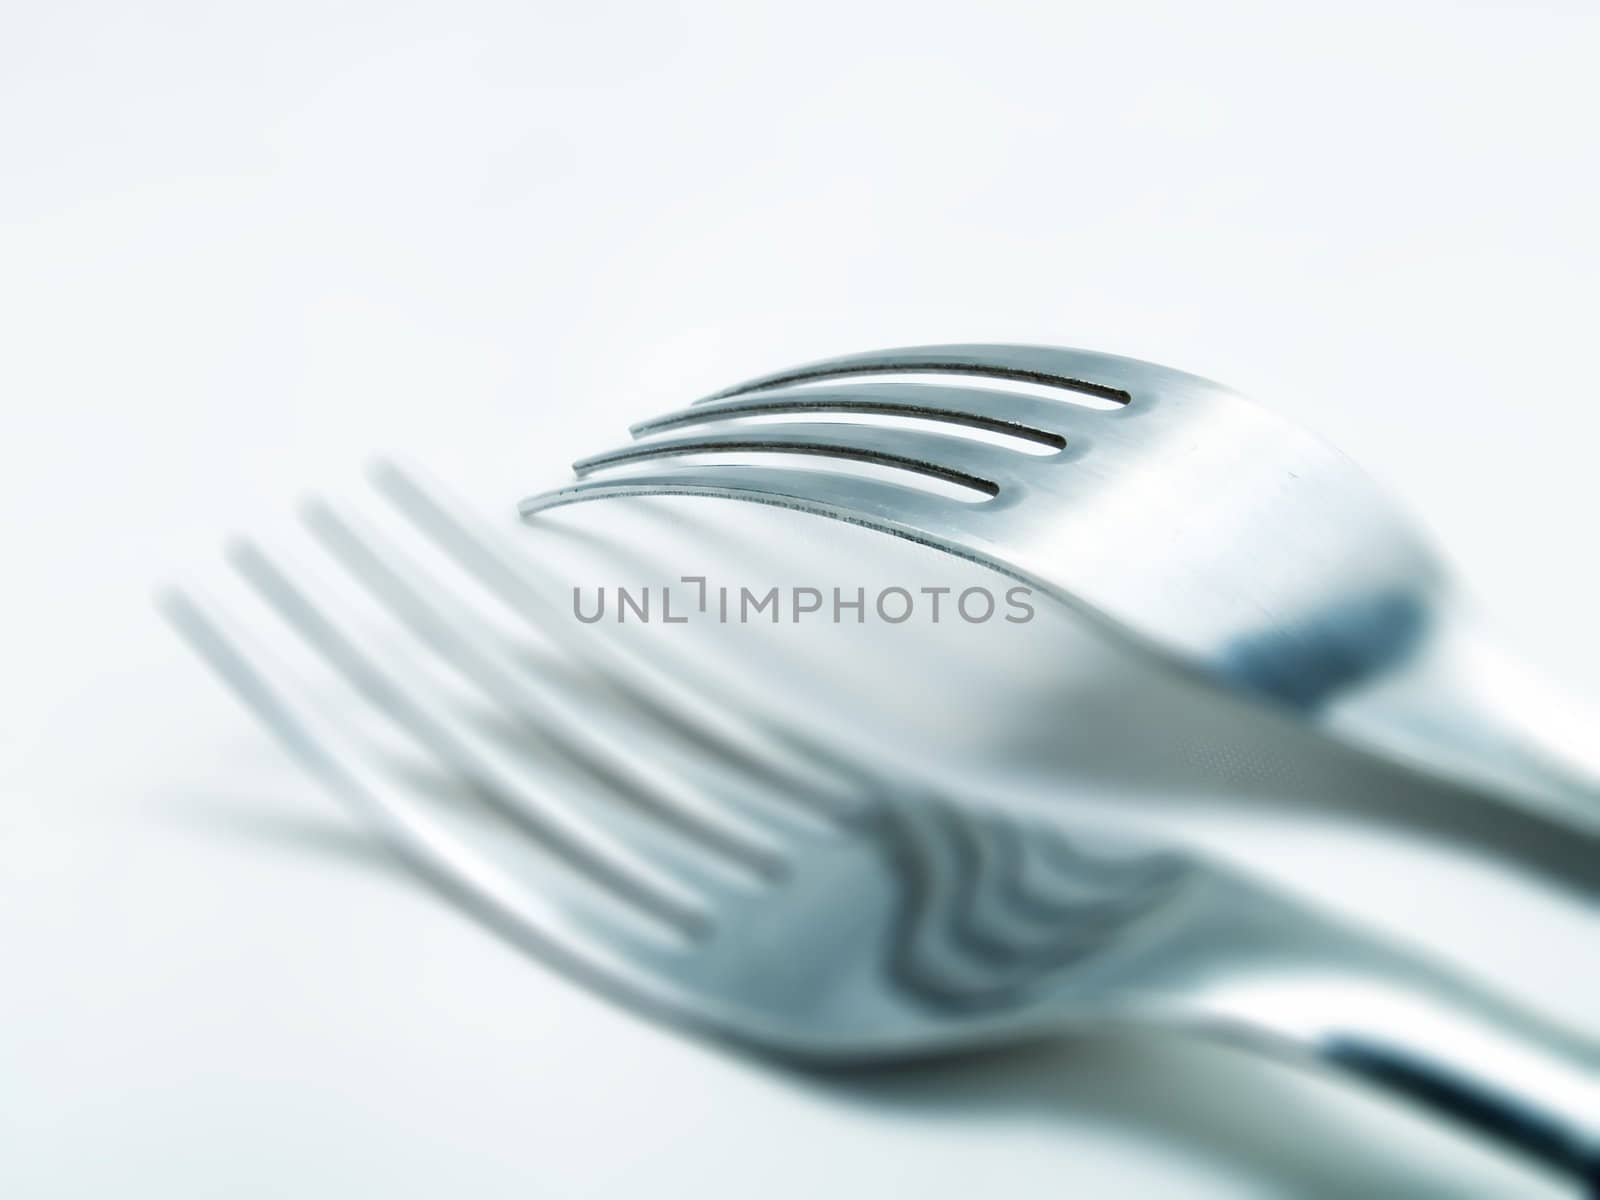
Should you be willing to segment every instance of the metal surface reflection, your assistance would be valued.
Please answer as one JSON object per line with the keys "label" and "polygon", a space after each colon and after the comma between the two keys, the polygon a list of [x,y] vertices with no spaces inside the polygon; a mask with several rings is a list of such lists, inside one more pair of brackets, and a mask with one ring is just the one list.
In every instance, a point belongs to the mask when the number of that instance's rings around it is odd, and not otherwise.
{"label": "metal surface reflection", "polygon": [[[949,345],[886,350],[828,360],[747,381],[693,406],[637,425],[635,444],[576,462],[580,481],[524,500],[525,517],[557,506],[615,496],[673,494],[728,498],[793,508],[878,529],[982,563],[1058,597],[1177,668],[1286,711],[1353,745],[1600,832],[1600,716],[1504,659],[1419,537],[1355,465],[1323,442],[1220,385],[1158,365],[1090,351],[1015,345]],[[946,434],[805,420],[755,426],[740,423],[776,415],[811,418],[842,413],[916,417],[944,425]],[[807,455],[825,469],[698,461],[713,453]],[[956,435],[975,427],[1061,447],[1053,454],[1023,453]],[[919,475],[966,482],[979,502],[959,502],[902,483]],[[826,469],[829,460],[892,468],[894,482]],[[1018,382],[1056,388],[1057,400],[1004,389]],[[949,377],[950,383],[879,381],[896,374]]]}
{"label": "metal surface reflection", "polygon": [[[1600,1054],[1592,1044],[1499,1002],[1460,979],[1315,913],[1230,870],[1120,832],[1030,828],[903,784],[837,747],[808,783],[741,769],[737,795],[709,795],[657,766],[636,729],[601,724],[602,710],[569,691],[546,688],[471,619],[452,588],[412,566],[407,553],[320,504],[307,509],[307,522],[331,556],[410,633],[411,649],[371,637],[328,600],[325,589],[246,542],[229,554],[240,575],[358,702],[330,706],[281,668],[224,611],[185,592],[167,594],[162,609],[182,636],[329,791],[408,863],[527,950],[604,994],[678,1025],[784,1060],[827,1067],[916,1060],[1100,1029],[1182,1032],[1324,1065],[1468,1123],[1548,1164],[1591,1181],[1600,1177]],[[412,649],[467,686],[501,723],[556,734],[542,744],[550,755],[573,760],[600,786],[578,804],[472,719],[448,690],[413,670]],[[361,713],[377,715],[408,749],[475,797],[489,840],[462,834],[361,735]],[[546,868],[528,876],[506,869],[489,845],[527,841]],[[485,547],[479,578],[526,579],[532,564]]]}

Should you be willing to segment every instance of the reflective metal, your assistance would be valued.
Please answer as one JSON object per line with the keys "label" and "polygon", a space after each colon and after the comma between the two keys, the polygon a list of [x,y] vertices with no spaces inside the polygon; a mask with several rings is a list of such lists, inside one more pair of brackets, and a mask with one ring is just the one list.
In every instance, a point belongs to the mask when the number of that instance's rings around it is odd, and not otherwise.
{"label": "reflective metal", "polygon": [[[553,733],[550,753],[570,754],[606,783],[595,806],[576,804],[441,696],[404,675],[405,648],[361,634],[306,582],[248,543],[229,555],[251,588],[367,703],[332,708],[281,669],[216,607],[180,591],[163,597],[163,610],[185,639],[326,787],[407,862],[523,946],[605,994],[669,1021],[779,1057],[826,1065],[910,1059],[1120,1026],[1217,1038],[1333,1068],[1464,1121],[1562,1169],[1600,1183],[1600,1055],[1595,1046],[1494,1000],[1453,976],[1320,917],[1268,889],[1191,856],[1117,838],[1033,828],[1000,814],[974,815],[939,797],[903,794],[885,779],[852,803],[800,795],[750,770],[736,803],[701,796],[644,755],[649,742],[587,719],[584,703],[520,668],[457,597],[392,544],[321,504],[306,516],[321,545],[446,668],[457,674],[505,721]],[[373,746],[361,708],[377,712],[441,770],[546,851],[561,878],[520,879],[441,819],[412,775],[402,784]]]}
{"label": "reflective metal", "polygon": [[[787,507],[872,527],[984,564],[1057,597],[1180,669],[1269,704],[1358,747],[1600,831],[1600,711],[1564,695],[1500,651],[1419,537],[1357,467],[1325,443],[1217,383],[1153,364],[1087,351],[1012,345],[950,345],[891,350],[832,359],[748,381],[688,408],[634,426],[639,442],[574,464],[581,481],[524,500],[525,517],[562,504],[625,495],[680,494],[724,497]],[[704,461],[714,454],[809,454],[821,469]],[[816,421],[832,413],[918,418],[950,432]],[[959,436],[963,427],[1021,437],[1051,452],[1036,455]],[[830,458],[897,468],[905,484],[826,469]],[[911,486],[908,471],[968,489],[965,500]],[[1003,390],[1017,382],[1054,388],[1060,400]],[[907,374],[946,377],[949,383],[895,381]],[[781,424],[751,422],[776,415],[804,418]]]}

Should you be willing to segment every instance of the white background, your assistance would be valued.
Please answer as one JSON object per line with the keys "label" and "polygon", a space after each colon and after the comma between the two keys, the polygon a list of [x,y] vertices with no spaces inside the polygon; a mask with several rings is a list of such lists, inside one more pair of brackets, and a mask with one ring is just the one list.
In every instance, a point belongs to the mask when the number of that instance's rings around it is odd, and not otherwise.
{"label": "white background", "polygon": [[[1128,353],[1227,381],[1326,435],[1364,464],[1430,531],[1528,655],[1573,680],[1599,680],[1595,368],[1600,16],[1590,4],[605,4],[84,4],[62,0],[0,15],[0,496],[7,518],[0,750],[0,1195],[43,1196],[776,1196],[844,1195],[1529,1196],[1559,1194],[1549,1181],[1363,1096],[1212,1050],[1094,1043],[990,1066],[842,1085],[777,1074],[598,1005],[358,851],[329,810],[158,624],[148,600],[155,583],[213,557],[225,532],[273,522],[306,485],[347,487],[374,450],[409,452],[498,514],[642,417],[761,370],[859,348],[956,340],[1041,341]],[[1215,777],[1195,838],[1401,932],[1575,1022],[1600,1009],[1593,909],[1471,838],[1438,838],[1382,814],[1394,779],[1343,778],[1365,800],[1334,819],[1299,796],[1229,808],[1232,764]]]}

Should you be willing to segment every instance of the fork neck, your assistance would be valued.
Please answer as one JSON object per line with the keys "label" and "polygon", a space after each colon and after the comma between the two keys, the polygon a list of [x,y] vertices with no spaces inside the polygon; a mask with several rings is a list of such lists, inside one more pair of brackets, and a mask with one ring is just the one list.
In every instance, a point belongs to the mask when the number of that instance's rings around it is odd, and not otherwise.
{"label": "fork neck", "polygon": [[1600,837],[1600,709],[1568,693],[1498,645],[1479,616],[1461,598],[1445,596],[1435,604],[1427,630],[1412,651],[1392,668],[1331,703],[1319,716],[1325,726],[1350,744],[1454,782],[1508,798],[1519,806]]}

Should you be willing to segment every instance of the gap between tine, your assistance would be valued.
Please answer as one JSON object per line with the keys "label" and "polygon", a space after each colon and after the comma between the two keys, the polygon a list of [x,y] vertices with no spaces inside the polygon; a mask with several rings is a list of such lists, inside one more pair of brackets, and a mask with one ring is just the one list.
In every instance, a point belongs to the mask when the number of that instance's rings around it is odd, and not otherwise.
{"label": "gap between tine", "polygon": [[662,660],[658,646],[648,651],[607,638],[571,639],[558,635],[568,618],[532,579],[532,567],[479,519],[463,516],[398,467],[385,462],[373,470],[373,483],[408,522],[473,577],[519,621],[560,646],[602,676],[615,681],[658,720],[675,729],[712,742],[722,756],[793,800],[797,806],[830,822],[850,819],[859,806],[843,794],[863,784],[859,766],[841,761],[833,747],[775,727],[758,717],[760,704],[730,705],[725,697],[705,694],[696,683],[695,672]]}
{"label": "gap between tine", "polygon": [[[609,955],[640,952],[618,925],[572,897],[558,907],[538,892],[530,891],[426,813],[418,802],[400,800],[394,784],[363,763],[364,756],[337,725],[309,704],[285,698],[301,690],[258,646],[211,604],[184,590],[170,589],[157,596],[157,608],[180,637],[287,749],[361,825],[418,873],[527,948],[571,970],[595,976],[603,984],[620,987],[621,971],[604,967]],[[681,937],[695,934],[652,914],[662,935]]]}
{"label": "gap between tine", "polygon": [[705,401],[633,424],[629,433],[640,438],[683,428],[745,418],[783,415],[856,414],[924,420],[981,430],[1061,450],[1068,442],[1058,427],[1074,414],[1060,403],[986,388],[963,388],[899,382],[870,384],[775,388],[721,400]]}
{"label": "gap between tine", "polygon": [[686,783],[658,767],[646,768],[635,750],[577,708],[561,690],[540,682],[536,675],[507,665],[504,648],[492,645],[472,627],[472,618],[436,583],[428,580],[418,567],[370,528],[359,530],[323,501],[313,501],[304,508],[303,520],[330,554],[447,664],[493,700],[562,746],[563,750],[599,776],[624,789],[631,799],[668,827],[767,879],[783,873],[779,847],[763,832],[730,811],[707,800]]}
{"label": "gap between tine", "polygon": [[1096,352],[1055,347],[1006,344],[954,344],[899,348],[841,356],[753,378],[704,398],[701,403],[807,382],[861,375],[904,374],[946,374],[1020,382],[1074,391],[1125,405],[1134,399],[1129,391],[1106,380],[1124,375],[1128,367],[1144,366],[1131,360]]}
{"label": "gap between tine", "polygon": [[819,423],[776,425],[733,432],[716,432],[639,442],[575,461],[573,471],[580,478],[598,471],[665,458],[722,454],[789,454],[855,462],[911,473],[974,491],[991,498],[999,494],[1014,452],[950,435],[859,425]]}
{"label": "gap between tine", "polygon": [[705,933],[709,921],[704,900],[689,885],[563,804],[533,790],[519,772],[456,720],[426,707],[343,632],[260,550],[243,540],[230,547],[228,559],[287,625],[381,712],[463,778],[476,784],[484,801],[597,884],[693,937]]}

